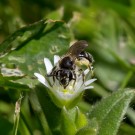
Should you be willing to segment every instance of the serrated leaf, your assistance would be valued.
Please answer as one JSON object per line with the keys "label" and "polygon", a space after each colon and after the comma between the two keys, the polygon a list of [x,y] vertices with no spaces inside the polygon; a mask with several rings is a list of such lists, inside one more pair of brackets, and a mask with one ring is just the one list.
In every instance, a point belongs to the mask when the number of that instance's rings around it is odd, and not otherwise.
{"label": "serrated leaf", "polygon": [[99,128],[98,135],[116,135],[117,131],[124,116],[131,101],[135,94],[133,90],[127,89],[123,90],[120,90],[114,93],[108,97],[104,99],[94,107],[92,111],[90,112],[89,116],[90,120],[92,118],[96,118],[99,123]]}

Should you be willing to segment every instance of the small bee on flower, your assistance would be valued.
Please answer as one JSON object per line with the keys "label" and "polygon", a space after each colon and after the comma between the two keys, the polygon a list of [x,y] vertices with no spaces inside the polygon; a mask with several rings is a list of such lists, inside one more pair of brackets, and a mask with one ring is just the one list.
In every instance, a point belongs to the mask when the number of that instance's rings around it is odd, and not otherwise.
{"label": "small bee on flower", "polygon": [[[77,61],[83,57],[88,60],[90,59],[92,62],[93,58],[91,57],[86,58],[83,56],[92,56],[90,55],[86,55],[87,54],[85,53],[81,53],[85,51],[84,50],[88,45],[86,41],[81,40],[73,44],[69,49],[68,53],[61,58],[60,57],[55,55],[54,58],[54,67],[48,58],[44,58],[44,61],[46,69],[47,76],[45,77],[38,73],[34,73],[34,74],[42,84],[43,84],[49,89],[48,92],[51,97],[51,98],[56,105],[60,107],[67,106],[65,107],[69,107],[80,99],[80,97],[84,91],[84,90],[93,88],[93,86],[91,86],[91,83],[95,81],[97,79],[91,79],[91,68],[92,70],[91,62],[88,63],[91,63],[87,66],[91,67],[84,70],[84,71],[79,69],[81,68],[77,66],[76,61],[77,59]],[[81,56],[80,53],[85,55]]]}

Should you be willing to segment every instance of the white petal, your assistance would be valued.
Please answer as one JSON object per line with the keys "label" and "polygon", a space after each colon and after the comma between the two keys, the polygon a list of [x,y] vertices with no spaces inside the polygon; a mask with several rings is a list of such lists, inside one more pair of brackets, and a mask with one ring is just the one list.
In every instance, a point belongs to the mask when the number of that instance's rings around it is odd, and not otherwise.
{"label": "white petal", "polygon": [[85,85],[86,86],[90,84],[96,80],[98,79],[91,79],[89,80],[84,83]]}
{"label": "white petal", "polygon": [[61,58],[57,55],[54,55],[54,64],[55,66],[57,62],[58,64],[58,62],[60,59]]}
{"label": "white petal", "polygon": [[89,74],[87,73],[91,70],[87,69],[84,71],[84,75]]}
{"label": "white petal", "polygon": [[88,86],[88,87],[83,88],[85,89],[91,89],[95,87],[92,86]]}
{"label": "white petal", "polygon": [[34,73],[34,74],[42,84],[43,84],[47,87],[50,88],[50,86],[47,81],[44,77],[43,75],[42,77],[42,75],[38,73]]}
{"label": "white petal", "polygon": [[75,87],[76,92],[77,91],[82,87],[83,83],[83,78],[81,78],[83,77],[79,78],[79,80],[76,80]]}
{"label": "white petal", "polygon": [[50,73],[53,67],[52,64],[48,58],[44,58],[44,61],[47,73],[48,75]]}
{"label": "white petal", "polygon": [[91,66],[91,69],[93,69],[93,66]]}

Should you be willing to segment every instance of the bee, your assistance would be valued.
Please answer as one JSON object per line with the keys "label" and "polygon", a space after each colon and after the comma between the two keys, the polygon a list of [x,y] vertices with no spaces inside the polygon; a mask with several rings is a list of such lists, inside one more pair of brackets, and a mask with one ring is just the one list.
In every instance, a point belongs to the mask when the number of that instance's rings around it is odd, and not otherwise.
{"label": "bee", "polygon": [[84,58],[88,60],[90,64],[91,60],[92,61],[90,56],[92,56],[88,54],[90,53],[84,52],[84,51],[87,46],[88,48],[88,44],[85,40],[82,40],[75,42],[69,49],[67,53],[59,60],[56,66],[52,69],[51,73],[46,76],[50,77],[52,76],[54,81],[55,81],[55,77],[59,82],[61,86],[62,85],[65,89],[69,84],[71,80],[77,81],[76,80],[76,75],[75,71],[76,67],[76,63],[77,59],[78,61],[83,59]]}
{"label": "bee", "polygon": [[80,68],[83,64],[84,65],[90,69],[91,71],[92,69],[92,64],[94,63],[94,59],[92,55],[88,52],[84,51],[82,51],[78,56],[76,61],[76,65],[80,66]]}

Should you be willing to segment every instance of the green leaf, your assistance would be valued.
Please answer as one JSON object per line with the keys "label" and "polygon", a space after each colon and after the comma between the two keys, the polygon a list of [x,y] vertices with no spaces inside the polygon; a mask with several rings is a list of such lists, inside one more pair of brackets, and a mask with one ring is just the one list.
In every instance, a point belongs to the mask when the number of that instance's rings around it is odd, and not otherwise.
{"label": "green leaf", "polygon": [[89,116],[90,120],[92,118],[96,118],[99,124],[99,128],[98,135],[116,135],[117,131],[124,116],[126,112],[129,105],[129,104],[134,96],[135,95],[134,90],[126,89],[124,90],[120,90],[114,93],[108,97],[104,99],[94,107],[92,111],[90,112]]}
{"label": "green leaf", "polygon": [[98,124],[96,120],[95,119],[91,119],[88,124],[84,127],[83,127],[79,130],[77,131],[76,135],[97,135],[98,128]]}
{"label": "green leaf", "polygon": [[128,118],[129,118],[133,125],[135,126],[135,110],[133,108],[129,107],[127,113],[126,113]]}
{"label": "green leaf", "polygon": [[29,89],[29,87],[20,83],[18,83],[14,82],[18,79],[20,78],[18,77],[2,77],[0,74],[0,86],[5,88],[18,89],[16,90],[20,89],[18,90],[24,90],[28,91]]}
{"label": "green leaf", "polygon": [[78,107],[76,109],[76,113],[75,122],[77,129],[81,128],[86,125],[88,121],[87,120],[86,116],[82,113]]}
{"label": "green leaf", "polygon": [[95,129],[90,127],[86,127],[82,128],[81,130],[78,130],[80,131],[75,134],[76,135],[97,135],[97,133]]}
{"label": "green leaf", "polygon": [[74,122],[72,118],[70,116],[69,112],[67,111],[65,107],[63,107],[61,117],[61,130],[63,135],[75,135],[76,131],[76,127]]}
{"label": "green leaf", "polygon": [[64,12],[64,7],[60,7],[60,8],[56,10],[49,13],[46,17],[47,18],[49,18],[55,20],[61,20],[63,16]]}
{"label": "green leaf", "polygon": [[[11,130],[13,127],[12,123],[8,122],[10,121],[6,119],[1,116],[0,117],[0,133],[3,135],[8,135],[11,131]],[[6,128],[5,129],[5,127],[6,127]]]}
{"label": "green leaf", "polygon": [[[25,34],[23,32],[27,33],[31,30],[32,31],[36,31],[36,32],[33,36],[33,37],[28,36],[24,38],[29,40],[29,42],[23,42],[23,46],[21,42],[17,43],[17,44],[16,48],[15,46],[13,47],[17,49],[15,50],[14,50],[5,56],[1,58],[0,68],[3,76],[8,76],[7,72],[2,72],[4,68],[5,69],[9,71],[12,69],[15,73],[16,69],[24,76],[22,79],[19,79],[15,82],[20,83],[25,85],[29,85],[29,87],[33,87],[34,86],[36,82],[34,80],[33,75],[34,77],[34,72],[39,72],[39,70],[41,74],[45,74],[45,69],[43,60],[45,56],[52,59],[55,54],[63,54],[64,50],[65,52],[69,46],[69,43],[71,36],[70,32],[68,28],[63,21],[47,20],[46,22],[42,21],[40,23],[34,24],[30,26],[23,29],[19,30],[12,35],[11,36],[11,40],[10,38],[6,39],[4,43],[2,44],[6,44],[7,47],[1,47],[1,52],[6,51],[7,53],[7,48],[10,47],[12,46],[12,41],[14,40],[16,41],[17,36],[21,36],[21,34]],[[42,31],[40,30],[40,32],[36,29],[40,27],[41,30],[41,25],[42,27]],[[13,65],[15,66],[13,68],[12,64]],[[0,46],[5,46],[3,45],[2,45]]]}
{"label": "green leaf", "polygon": [[[126,74],[121,70],[118,69],[120,68],[115,68],[112,66],[108,66],[102,63],[98,63],[98,66],[96,68],[96,73],[95,73],[98,78],[101,82],[104,87],[111,90],[115,90],[116,87],[120,84],[122,79],[124,78],[124,74]],[[113,75],[112,73],[113,71]]]}
{"label": "green leaf", "polygon": [[105,1],[96,0],[95,2],[96,6],[101,7],[99,8],[103,7],[102,8],[107,10],[108,8],[108,10],[112,9],[113,10],[123,17],[126,17],[130,15],[130,8],[125,4],[126,5],[122,4],[121,4],[112,0],[103,0]]}
{"label": "green leaf", "polygon": [[14,50],[19,47],[21,47],[26,44],[23,44],[32,38],[36,35],[43,30],[46,25],[45,22],[45,20],[41,20],[41,21],[35,23],[28,26],[22,28],[18,30],[11,35],[4,41],[2,41],[4,42],[0,44],[0,57],[1,57],[6,54],[13,50]]}
{"label": "green leaf", "polygon": [[118,133],[118,135],[134,135],[135,133],[135,128],[131,125],[124,123],[122,123],[120,127],[120,129]]}
{"label": "green leaf", "polygon": [[39,86],[35,86],[37,87],[35,88],[38,99],[41,107],[46,118],[48,124],[52,132],[55,134],[59,132],[60,115],[60,112],[61,110],[55,106],[49,97],[48,92],[47,94],[47,89],[45,89],[45,87],[41,85],[37,85]]}
{"label": "green leaf", "polygon": [[53,55],[56,54],[61,53],[68,48],[70,36],[68,28],[65,25],[64,27],[64,22],[60,21],[47,21],[46,24],[47,25],[38,36],[37,34],[33,39],[26,43],[25,44],[25,45],[17,50],[12,51],[12,52],[1,59],[1,63],[5,65],[4,69],[5,68],[11,68],[7,67],[10,64],[14,64],[14,68],[12,69],[16,69],[16,68],[24,73],[24,74],[31,75],[33,76],[34,72],[38,72],[38,70],[39,68],[41,72],[41,68],[44,72],[44,65],[43,61],[44,57],[53,58]]}
{"label": "green leaf", "polygon": [[28,128],[27,129],[27,125],[24,125],[27,123],[24,123],[23,119],[20,118],[19,122],[17,135],[20,134],[21,135],[25,134],[26,135],[31,135],[31,134]]}

